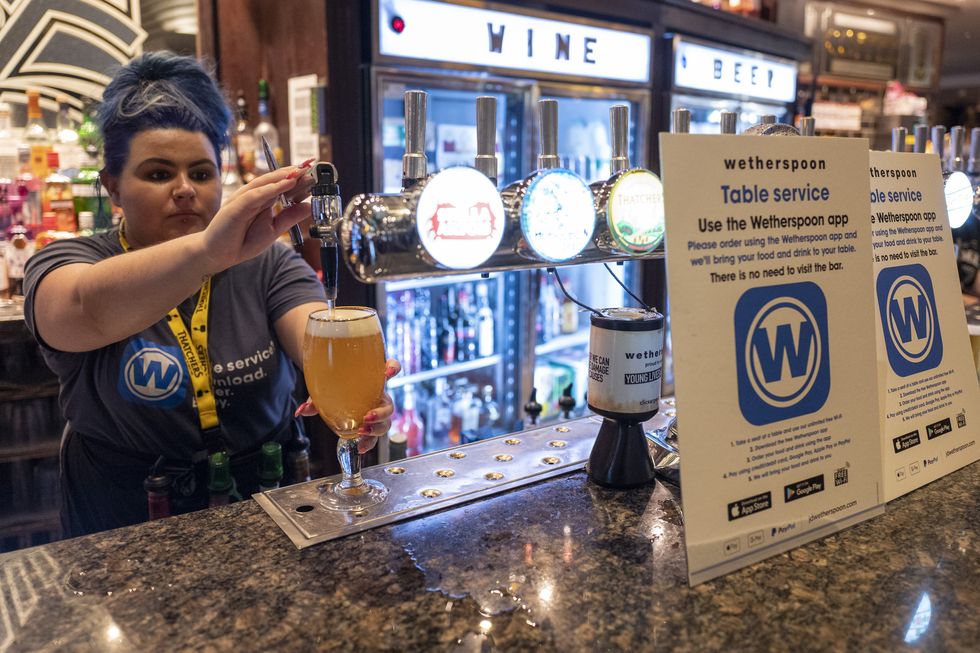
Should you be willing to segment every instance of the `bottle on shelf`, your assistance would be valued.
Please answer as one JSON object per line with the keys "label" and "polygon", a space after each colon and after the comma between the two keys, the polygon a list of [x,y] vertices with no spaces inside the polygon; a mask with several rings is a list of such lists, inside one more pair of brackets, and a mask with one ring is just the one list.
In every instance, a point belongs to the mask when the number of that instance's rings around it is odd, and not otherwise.
{"label": "bottle on shelf", "polygon": [[52,147],[49,131],[44,122],[40,104],[40,91],[33,89],[27,89],[27,123],[25,127],[23,139],[30,151],[30,172],[36,179],[41,180],[45,179],[49,173],[47,154]]}
{"label": "bottle on shelf", "polygon": [[283,477],[283,465],[282,448],[280,444],[276,442],[265,442],[261,448],[259,470],[259,491],[266,491],[276,489],[279,487]]}
{"label": "bottle on shelf", "polygon": [[425,441],[426,449],[430,451],[446,448],[450,445],[450,432],[452,424],[452,397],[449,392],[448,380],[444,377],[439,377],[434,380],[433,390],[432,394],[424,404],[426,407],[424,423],[426,427]]}
{"label": "bottle on shelf", "polygon": [[484,281],[479,283],[476,287],[477,301],[476,321],[477,325],[477,353],[480,358],[493,355],[495,348],[495,323],[493,311],[490,305],[489,294],[489,283]]}
{"label": "bottle on shelf", "polygon": [[97,170],[100,166],[98,164],[98,154],[101,149],[102,143],[101,136],[95,120],[95,115],[97,111],[97,104],[94,102],[90,102],[83,107],[82,113],[83,117],[78,129],[78,136],[79,144],[88,155],[95,160]]}
{"label": "bottle on shelf", "polygon": [[23,285],[24,269],[27,261],[34,252],[34,245],[24,224],[16,223],[8,231],[4,256],[9,284],[9,295],[23,295]]}
{"label": "bottle on shelf", "polygon": [[58,111],[56,118],[55,137],[53,145],[54,151],[58,153],[60,161],[59,171],[66,176],[73,177],[82,165],[84,152],[79,140],[79,134],[71,117],[69,99],[67,95],[59,95],[57,99]]}
{"label": "bottle on shelf", "polygon": [[477,356],[477,334],[476,315],[471,303],[471,288],[468,284],[457,290],[456,313],[455,329],[456,333],[456,362],[462,362],[474,360]]}
{"label": "bottle on shelf", "polygon": [[[560,306],[560,312],[559,329],[561,334],[572,334],[577,332],[579,327],[579,307],[567,297],[563,297]],[[573,292],[570,279],[564,281],[566,289],[570,294]]]}
{"label": "bottle on shelf", "polygon": [[441,303],[441,307],[438,331],[440,360],[443,365],[448,365],[456,361],[457,349],[457,343],[455,321],[456,321],[455,292],[454,288],[447,288]]}
{"label": "bottle on shelf", "polygon": [[15,182],[17,193],[20,199],[20,215],[15,217],[15,222],[20,222],[33,236],[33,232],[40,229],[42,208],[41,191],[41,179],[33,174],[33,167],[31,161],[31,149],[26,144],[18,147],[18,160],[20,167],[20,171],[17,176]]}
{"label": "bottle on shelf", "polygon": [[236,144],[235,133],[233,129],[229,129],[228,140],[222,151],[221,166],[222,202],[226,202],[243,184],[239,171],[238,154]]}
{"label": "bottle on shelf", "polygon": [[93,235],[95,232],[95,225],[94,214],[89,211],[83,211],[78,214],[78,235],[84,237]]}
{"label": "bottle on shelf", "polygon": [[501,415],[499,407],[497,403],[493,398],[493,386],[488,384],[483,386],[482,391],[482,405],[480,409],[480,413],[478,431],[478,435],[480,439],[491,437],[495,435],[495,430],[499,422]]}
{"label": "bottle on shelf", "polygon": [[258,122],[253,132],[254,169],[256,174],[263,174],[269,171],[262,148],[262,138],[264,137],[268,142],[278,160],[282,161],[282,153],[280,145],[279,134],[277,129],[271,120],[269,102],[269,85],[266,79],[260,79],[258,83]]}
{"label": "bottle on shelf", "polygon": [[418,316],[420,337],[421,370],[427,370],[437,369],[439,362],[439,342],[438,323],[432,312],[431,296],[428,290],[418,291],[417,300],[421,312]]}
{"label": "bottle on shelf", "polygon": [[0,103],[0,178],[11,179],[15,177],[18,171],[18,166],[16,140],[12,123],[10,105],[6,103]]}
{"label": "bottle on shelf", "polygon": [[[74,203],[72,199],[71,186],[71,179],[60,172],[60,161],[58,151],[49,151],[47,155],[50,174],[44,179],[44,190],[42,198],[42,216],[46,214],[54,214],[55,218],[54,230],[73,233],[77,231]],[[45,229],[50,229],[52,225],[45,225]]]}
{"label": "bottle on shelf", "polygon": [[457,383],[457,393],[452,405],[452,420],[449,435],[450,445],[456,445],[476,441],[478,437],[478,433],[481,401],[475,396],[475,386],[468,383],[467,379],[459,379]]}
{"label": "bottle on shelf", "polygon": [[412,384],[406,384],[403,389],[402,408],[400,414],[393,420],[389,438],[391,442],[398,442],[404,446],[404,456],[410,457],[420,455],[424,448],[425,425],[417,411],[415,390]]}
{"label": "bottle on shelf", "polygon": [[163,471],[164,457],[160,456],[145,479],[143,484],[147,497],[148,519],[153,520],[171,516],[171,499],[170,495],[172,484],[172,478]]}
{"label": "bottle on shelf", "polygon": [[235,126],[235,134],[234,139],[236,151],[238,155],[238,164],[240,177],[243,183],[247,183],[255,177],[255,162],[256,146],[253,134],[253,130],[249,122],[247,103],[244,96],[244,91],[239,90],[236,101],[237,120]]}
{"label": "bottle on shelf", "polygon": [[550,341],[560,333],[561,310],[560,302],[550,278],[546,272],[541,277],[539,308],[542,327],[539,340],[542,343]]}
{"label": "bottle on shelf", "polygon": [[105,197],[99,198],[96,188],[96,183],[99,178],[99,164],[96,150],[92,147],[87,147],[84,151],[81,165],[71,180],[71,191],[76,213],[80,217],[83,212],[89,212],[94,216],[93,231],[104,231],[111,227],[111,209],[109,199]]}

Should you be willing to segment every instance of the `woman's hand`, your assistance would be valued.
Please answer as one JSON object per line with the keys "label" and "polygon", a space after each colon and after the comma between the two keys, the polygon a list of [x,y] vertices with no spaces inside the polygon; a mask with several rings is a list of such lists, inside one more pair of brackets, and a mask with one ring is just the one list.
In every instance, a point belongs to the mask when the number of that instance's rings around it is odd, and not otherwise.
{"label": "woman's hand", "polygon": [[[309,216],[309,205],[298,203],[308,195],[313,182],[310,172],[311,159],[300,166],[285,167],[257,177],[234,193],[225,205],[219,210],[203,233],[204,255],[215,273],[254,257],[273,244],[280,234]],[[282,194],[297,203],[273,215],[273,208]]]}
{"label": "woman's hand", "polygon": [[[391,427],[391,419],[394,409],[390,395],[385,393],[380,404],[365,415],[363,424],[359,432],[358,445],[358,452],[363,454],[375,447],[378,438],[384,436]],[[318,412],[311,399],[309,399],[297,408],[294,416],[316,416]],[[402,369],[398,360],[390,359],[386,362],[385,377],[386,381],[398,374]]]}

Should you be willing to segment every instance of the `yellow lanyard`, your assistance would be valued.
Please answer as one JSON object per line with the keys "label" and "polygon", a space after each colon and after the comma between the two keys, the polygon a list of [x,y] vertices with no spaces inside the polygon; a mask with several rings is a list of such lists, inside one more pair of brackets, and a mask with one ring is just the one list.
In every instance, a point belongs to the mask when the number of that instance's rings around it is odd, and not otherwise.
{"label": "yellow lanyard", "polygon": [[[211,293],[211,280],[209,276],[203,283],[192,317],[190,333],[177,309],[171,309],[167,316],[167,324],[176,339],[185,359],[195,393],[196,403],[202,430],[206,431],[220,426],[212,387],[211,370],[208,352],[207,333],[208,312]],[[124,234],[125,223],[120,223],[119,240],[124,251],[130,251],[130,246]]]}

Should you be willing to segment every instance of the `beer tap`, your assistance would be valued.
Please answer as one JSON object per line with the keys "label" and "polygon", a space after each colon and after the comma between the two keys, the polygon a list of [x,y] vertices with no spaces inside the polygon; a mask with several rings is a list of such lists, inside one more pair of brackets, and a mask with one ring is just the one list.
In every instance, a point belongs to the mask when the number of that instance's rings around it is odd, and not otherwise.
{"label": "beer tap", "polygon": [[[654,173],[642,168],[632,168],[630,164],[628,142],[629,113],[627,105],[617,105],[610,108],[609,116],[612,139],[611,176],[606,180],[592,184],[591,189],[595,199],[596,214],[595,245],[602,251],[635,255],[644,255],[652,252],[661,245],[665,229],[662,182]],[[687,118],[689,126],[689,112]]]}
{"label": "beer tap", "polygon": [[680,133],[690,133],[691,113],[687,108],[677,108],[672,111],[671,119],[671,133],[679,134]]}
{"label": "beer tap", "polygon": [[948,168],[953,171],[964,171],[965,167],[965,162],[963,157],[965,136],[965,128],[961,126],[954,126],[950,131],[950,156]]}
{"label": "beer tap", "polygon": [[426,103],[427,93],[419,90],[410,90],[405,92],[404,99],[405,127],[405,150],[402,161],[402,191],[412,188],[427,176],[427,159],[424,152],[426,119]]}
{"label": "beer tap", "polygon": [[475,158],[475,167],[487,177],[496,187],[498,179],[498,163],[496,153],[496,117],[497,99],[491,96],[479,96],[476,101],[477,145],[477,154]]}
{"label": "beer tap", "polygon": [[[955,231],[964,225],[973,210],[974,189],[970,180],[966,174],[952,166],[956,158],[961,158],[954,148],[949,162],[946,161],[945,137],[947,129],[943,126],[937,125],[932,128],[932,138],[933,150],[939,157],[944,183],[944,192],[948,218],[951,229]],[[962,134],[959,141],[961,146]],[[954,140],[953,145],[958,144]]]}
{"label": "beer tap", "polygon": [[940,125],[932,126],[931,137],[933,152],[938,155],[941,169],[945,172],[947,169],[945,157],[945,140],[946,130],[945,126]]}
{"label": "beer tap", "polygon": [[802,133],[795,126],[777,122],[776,116],[771,114],[762,115],[760,123],[752,126],[744,132],[746,135],[787,136],[797,136]]}
{"label": "beer tap", "polygon": [[923,124],[917,124],[914,128],[914,132],[913,153],[926,153],[926,144],[928,137],[928,127]]}
{"label": "beer tap", "polygon": [[812,137],[815,136],[815,119],[811,116],[801,117],[800,130],[800,135]]}
{"label": "beer tap", "polygon": [[[557,144],[557,100],[543,99],[538,102],[540,122],[540,152],[538,158],[539,169],[524,179],[509,185],[500,192],[507,215],[511,237],[503,245],[517,255],[517,262],[540,264],[542,262],[557,263],[575,260],[591,242],[596,222],[595,206],[590,188],[581,177],[569,170],[560,167]],[[500,256],[498,260],[510,262],[508,257]]]}
{"label": "beer tap", "polygon": [[342,219],[342,209],[337,170],[333,164],[326,162],[317,164],[315,168],[316,182],[311,191],[311,210],[313,223],[310,228],[310,235],[320,241],[320,255],[324,286],[328,305],[332,308],[335,304],[338,292],[338,276],[339,258],[337,228]]}
{"label": "beer tap", "polygon": [[720,134],[730,134],[732,135],[737,133],[737,125],[738,115],[736,112],[726,111],[722,111],[720,115]]}
{"label": "beer tap", "polygon": [[897,127],[892,129],[892,141],[891,150],[894,152],[905,152],[905,145],[907,137],[907,130],[903,127]]}

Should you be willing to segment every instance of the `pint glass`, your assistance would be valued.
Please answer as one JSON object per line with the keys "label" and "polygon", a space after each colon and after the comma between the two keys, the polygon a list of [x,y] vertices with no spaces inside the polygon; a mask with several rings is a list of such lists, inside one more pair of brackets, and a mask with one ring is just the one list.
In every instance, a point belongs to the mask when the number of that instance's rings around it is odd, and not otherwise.
{"label": "pint glass", "polygon": [[360,455],[357,450],[358,431],[366,414],[381,403],[384,391],[386,361],[381,327],[375,310],[363,307],[338,307],[314,312],[309,316],[303,346],[304,374],[309,393],[322,419],[339,436],[338,457],[343,474],[341,482],[323,484],[320,491],[320,503],[327,509],[357,513],[382,501],[387,497],[387,488],[378,481],[362,479],[360,472]]}

